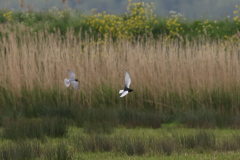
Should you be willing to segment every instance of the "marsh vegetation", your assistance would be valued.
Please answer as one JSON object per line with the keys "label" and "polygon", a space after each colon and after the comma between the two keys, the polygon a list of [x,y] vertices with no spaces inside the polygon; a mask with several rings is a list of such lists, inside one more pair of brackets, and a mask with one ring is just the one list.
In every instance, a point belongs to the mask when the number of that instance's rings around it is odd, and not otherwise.
{"label": "marsh vegetation", "polygon": [[[217,38],[208,34],[189,34],[191,38],[186,34],[177,33],[177,26],[184,28],[190,24],[183,25],[178,19],[162,21],[167,27],[163,34],[145,26],[137,32],[122,32],[121,24],[125,24],[127,30],[131,31],[133,22],[138,22],[148,26],[152,19],[158,23],[150,14],[149,20],[139,16],[133,20],[136,11],[140,14],[146,10],[136,4],[128,18],[110,16],[109,23],[113,21],[119,22],[120,32],[113,30],[100,32],[98,28],[88,32],[84,27],[75,28],[62,23],[67,11],[62,12],[63,16],[56,20],[63,25],[58,27],[54,26],[42,27],[42,23],[51,13],[35,13],[43,16],[39,24],[33,23],[25,23],[29,18],[23,18],[24,23],[19,23],[17,18],[13,21],[10,13],[4,13],[0,26],[0,121],[1,131],[0,158],[5,159],[46,159],[78,159],[82,158],[93,159],[92,155],[105,154],[113,158],[135,156],[140,159],[149,157],[156,158],[184,158],[185,154],[194,157],[199,158],[203,155],[211,157],[221,153],[226,158],[237,156],[239,151],[240,106],[239,95],[240,86],[239,39],[236,32],[230,36],[221,36]],[[129,71],[132,80],[131,87],[134,91],[123,98],[119,98],[118,91],[123,88],[125,70]],[[68,76],[67,69],[72,69],[79,81],[78,91],[70,87],[66,88],[63,82]],[[92,16],[82,17],[86,22],[81,21],[81,25],[89,23],[95,27],[108,17],[104,15],[98,15],[99,21]],[[236,23],[237,19],[222,24]],[[207,22],[203,25],[209,25],[207,29],[212,28]],[[14,13],[16,17],[22,13]],[[227,25],[224,27],[219,29],[223,31]],[[51,18],[56,18],[54,14]],[[218,22],[213,22],[217,26]]]}

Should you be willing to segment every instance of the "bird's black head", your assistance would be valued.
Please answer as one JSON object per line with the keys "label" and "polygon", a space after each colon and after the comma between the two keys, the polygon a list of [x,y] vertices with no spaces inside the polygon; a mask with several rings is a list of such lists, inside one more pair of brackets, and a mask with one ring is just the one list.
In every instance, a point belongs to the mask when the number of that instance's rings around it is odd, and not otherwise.
{"label": "bird's black head", "polygon": [[78,79],[75,79],[75,81],[78,81]]}
{"label": "bird's black head", "polygon": [[131,92],[134,90],[130,89],[127,91]]}

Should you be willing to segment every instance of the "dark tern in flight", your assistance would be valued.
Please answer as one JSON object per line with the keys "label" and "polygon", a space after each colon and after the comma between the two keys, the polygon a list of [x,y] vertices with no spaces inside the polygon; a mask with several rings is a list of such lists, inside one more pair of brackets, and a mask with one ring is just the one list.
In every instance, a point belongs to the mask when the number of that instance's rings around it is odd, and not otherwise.
{"label": "dark tern in flight", "polygon": [[124,90],[120,90],[119,93],[119,94],[123,94],[119,97],[123,97],[129,93],[127,92],[132,92],[133,90],[129,88],[131,81],[129,73],[126,71],[124,72],[126,72],[125,77],[125,81]]}

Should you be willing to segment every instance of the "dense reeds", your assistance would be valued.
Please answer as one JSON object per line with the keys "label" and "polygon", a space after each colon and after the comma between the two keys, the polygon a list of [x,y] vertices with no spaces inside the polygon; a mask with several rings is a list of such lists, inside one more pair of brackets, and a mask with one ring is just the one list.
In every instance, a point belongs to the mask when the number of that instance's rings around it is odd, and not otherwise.
{"label": "dense reeds", "polygon": [[[44,32],[35,33],[30,30],[26,30],[27,34],[22,35],[15,28],[8,36],[3,38],[0,44],[1,53],[0,57],[1,93],[1,102],[2,106],[20,107],[22,105],[35,105],[40,103],[57,106],[61,104],[84,107],[99,106],[123,106],[131,108],[153,108],[161,110],[167,109],[174,111],[178,108],[187,109],[201,108],[204,107],[226,112],[234,112],[239,113],[239,48],[238,43],[230,42],[223,43],[220,41],[212,42],[199,38],[198,41],[184,45],[180,42],[176,40],[165,41],[161,38],[155,41],[150,38],[142,37],[130,40],[118,39],[114,44],[111,39],[105,39],[97,42],[93,41],[91,36],[86,35],[86,38],[76,37],[70,29],[66,37],[62,38],[60,34],[51,34],[46,31]],[[125,98],[119,98],[118,90],[124,87],[124,70],[129,70],[132,81],[131,87],[135,90]],[[79,90],[73,91],[71,87],[66,88],[63,83],[63,79],[68,77],[67,69],[73,70],[79,80]],[[0,30],[4,30],[7,25],[2,25]]]}
{"label": "dense reeds", "polygon": [[[74,35],[73,30],[69,30],[64,38],[60,33],[53,34],[46,31],[37,33],[28,28],[13,28],[0,41],[0,82],[1,124],[10,118],[36,118],[50,116],[54,117],[59,116],[63,118],[72,119],[79,126],[97,126],[93,123],[95,118],[102,119],[98,126],[107,127],[122,125],[131,126],[160,127],[162,123],[177,121],[192,127],[202,127],[206,128],[223,127],[239,128],[239,85],[239,48],[238,43],[229,41],[210,41],[201,37],[190,43],[183,43],[177,40],[166,40],[162,36],[157,40],[147,37],[133,37],[129,39],[118,39],[114,43],[111,38],[95,41],[93,36],[86,34],[84,38]],[[125,70],[129,71],[132,81],[131,88],[135,91],[123,98],[119,98],[118,91],[123,88],[124,82]],[[68,77],[67,69],[71,69],[79,80],[79,87],[76,92],[72,87],[66,88],[62,80]],[[109,116],[108,108],[112,108],[112,112],[115,117]],[[7,30],[8,25],[1,25],[1,30]],[[90,113],[79,118],[86,111]],[[111,121],[115,123],[108,124],[103,121]],[[111,132],[111,128],[103,131]],[[93,131],[88,127],[87,132]],[[100,112],[102,115],[94,114]],[[127,112],[123,109],[130,110]],[[100,108],[100,110],[93,109]]]}

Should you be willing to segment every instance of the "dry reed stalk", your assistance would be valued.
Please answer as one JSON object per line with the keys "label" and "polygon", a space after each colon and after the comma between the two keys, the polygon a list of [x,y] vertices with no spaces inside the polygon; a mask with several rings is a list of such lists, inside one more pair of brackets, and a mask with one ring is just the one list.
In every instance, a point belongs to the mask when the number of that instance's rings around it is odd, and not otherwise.
{"label": "dry reed stalk", "polygon": [[[161,104],[160,100],[165,93],[168,98],[170,93],[177,93],[182,100],[187,99],[186,94],[191,90],[195,90],[198,97],[202,90],[210,92],[215,88],[221,88],[229,92],[234,85],[239,84],[240,75],[239,68],[238,45],[230,42],[228,49],[220,44],[215,42],[210,43],[202,39],[202,44],[192,43],[187,43],[184,47],[180,45],[178,41],[171,40],[166,42],[162,40],[154,41],[147,39],[146,41],[138,40],[117,40],[114,44],[108,40],[96,43],[91,40],[91,36],[86,35],[86,38],[78,42],[76,37],[74,35],[72,30],[69,30],[66,37],[62,42],[61,34],[51,34],[46,31],[34,34],[29,30],[29,34],[23,36],[15,30],[9,33],[9,39],[4,38],[0,43],[0,65],[1,85],[16,93],[20,93],[23,86],[30,90],[37,86],[47,90],[56,87],[67,96],[67,89],[63,83],[64,78],[68,77],[67,69],[74,71],[79,81],[79,88],[71,98],[79,103],[91,106],[92,103],[100,99],[104,102],[114,100],[118,101],[118,90],[123,89],[124,79],[124,71],[128,70],[132,80],[131,88],[135,91],[128,95],[128,103],[135,101],[141,105],[146,101],[154,102],[157,104]],[[115,95],[113,96],[104,92],[103,84],[107,85]],[[15,38],[18,34],[20,41]],[[170,103],[171,99],[164,99]],[[84,43],[84,49],[82,49],[82,43]]]}
{"label": "dry reed stalk", "polygon": [[20,7],[23,8],[24,0],[20,0]]}

